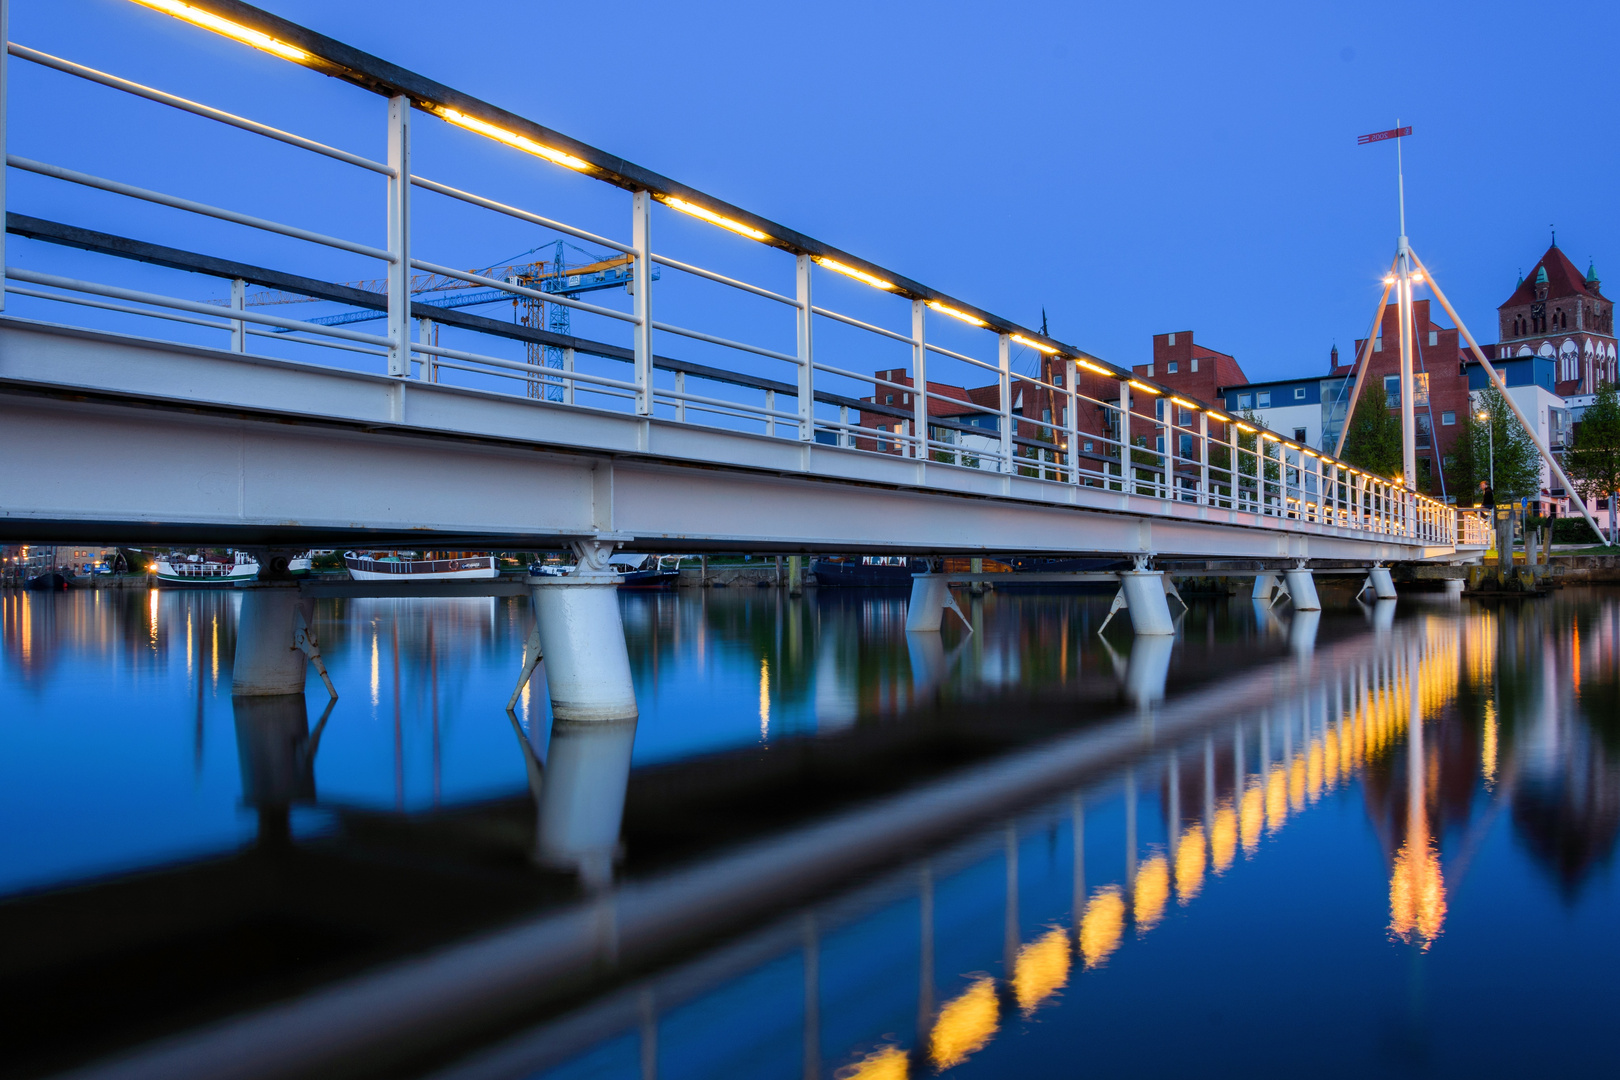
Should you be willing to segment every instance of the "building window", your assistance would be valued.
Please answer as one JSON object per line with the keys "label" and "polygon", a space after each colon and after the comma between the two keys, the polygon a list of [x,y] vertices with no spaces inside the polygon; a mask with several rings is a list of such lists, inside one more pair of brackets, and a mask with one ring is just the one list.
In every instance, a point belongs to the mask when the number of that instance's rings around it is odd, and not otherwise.
{"label": "building window", "polygon": [[1164,420],[1165,412],[1165,403],[1163,398],[1157,398],[1154,402],[1155,407],[1154,412],[1155,419],[1161,422]]}
{"label": "building window", "polygon": [[1441,422],[1443,426],[1450,426],[1456,424],[1456,414],[1452,411],[1444,411],[1441,415]]}
{"label": "building window", "polygon": [[1294,391],[1294,396],[1295,400],[1304,400],[1306,396],[1306,392],[1305,388],[1296,388]]}
{"label": "building window", "polygon": [[1198,358],[1192,357],[1190,363],[1190,371],[1196,373],[1198,370]]}
{"label": "building window", "polygon": [[885,404],[893,404],[893,394],[889,394],[885,396]]}
{"label": "building window", "polygon": [[1164,436],[1158,436],[1155,440],[1155,445],[1156,451],[1162,454],[1164,452],[1165,444]]}
{"label": "building window", "polygon": [[1382,352],[1382,339],[1381,333],[1375,337],[1373,351],[1378,352]]}
{"label": "building window", "polygon": [[1302,443],[1307,442],[1307,429],[1302,427],[1295,427],[1293,437],[1295,441]]}
{"label": "building window", "polygon": [[1238,408],[1243,409],[1253,408],[1253,397],[1249,394],[1239,394],[1237,399],[1238,403]]}
{"label": "building window", "polygon": [[1178,439],[1179,447],[1178,454],[1184,459],[1191,459],[1193,451],[1192,435],[1188,434],[1181,434]]}
{"label": "building window", "polygon": [[1257,407],[1263,408],[1271,406],[1271,392],[1257,392]]}
{"label": "building window", "polygon": [[1167,373],[1172,374],[1177,373],[1178,369],[1178,362],[1172,361],[1167,363]]}
{"label": "building window", "polygon": [[1433,347],[1438,345],[1438,331],[1431,330],[1428,335],[1428,345]]}
{"label": "building window", "polygon": [[1177,417],[1177,423],[1181,426],[1186,427],[1190,427],[1193,421],[1192,414],[1190,410],[1178,408]]}
{"label": "building window", "polygon": [[1383,378],[1386,398],[1386,404],[1390,407],[1399,407],[1401,401],[1399,376],[1387,376]]}
{"label": "building window", "polygon": [[1093,450],[1093,443],[1089,441],[1083,443],[1084,451],[1087,453],[1091,453]]}
{"label": "building window", "polygon": [[1154,366],[1152,363],[1148,363],[1146,370],[1146,377],[1154,377]]}
{"label": "building window", "polygon": [[1064,386],[1064,373],[1055,373],[1053,376],[1054,385],[1060,387]]}
{"label": "building window", "polygon": [[904,404],[909,404],[909,393],[907,393],[902,395]]}
{"label": "building window", "polygon": [[1050,423],[1052,418],[1052,412],[1050,408],[1042,410],[1042,420],[1045,422]]}
{"label": "building window", "polygon": [[1415,444],[1416,448],[1428,448],[1432,446],[1432,429],[1429,415],[1425,413],[1418,413],[1415,417],[1416,421]]}
{"label": "building window", "polygon": [[1176,344],[1176,333],[1171,333],[1167,335],[1167,341],[1168,345],[1172,346]]}

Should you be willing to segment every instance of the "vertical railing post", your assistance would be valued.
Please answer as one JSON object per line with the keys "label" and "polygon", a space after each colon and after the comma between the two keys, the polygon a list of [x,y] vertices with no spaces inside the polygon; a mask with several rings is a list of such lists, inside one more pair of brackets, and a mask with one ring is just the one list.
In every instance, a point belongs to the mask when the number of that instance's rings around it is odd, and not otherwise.
{"label": "vertical railing post", "polygon": [[576,381],[572,378],[575,368],[575,348],[566,346],[563,350],[563,369],[565,373],[565,383],[563,397],[563,403],[570,406],[575,404],[575,389]]}
{"label": "vertical railing post", "polygon": [[[422,366],[421,379],[426,382],[439,382],[436,354],[419,349]],[[418,342],[420,346],[436,344],[433,321],[427,318],[418,318]]]}
{"label": "vertical railing post", "polygon": [[412,106],[408,95],[396,95],[389,99],[388,164],[393,173],[388,182],[388,210],[387,231],[388,251],[393,260],[388,267],[388,307],[389,375],[408,379],[411,374],[410,321],[410,219],[411,161],[410,130]]}
{"label": "vertical railing post", "polygon": [[1174,468],[1174,403],[1164,396],[1156,399],[1163,412],[1159,425],[1160,436],[1165,446],[1160,454],[1161,478],[1158,493],[1159,497],[1168,501],[1173,501],[1175,497],[1174,486],[1175,481]]}
{"label": "vertical railing post", "polygon": [[854,446],[854,441],[851,433],[848,429],[849,421],[849,409],[847,405],[840,404],[839,409],[839,422],[840,426],[837,446],[849,448]]}
{"label": "vertical railing post", "polygon": [[919,460],[928,460],[928,421],[927,372],[925,334],[925,306],[923,300],[912,300],[912,387],[914,436],[912,446],[913,452]]}
{"label": "vertical railing post", "polygon": [[1076,383],[1078,368],[1073,358],[1065,358],[1066,422],[1068,481],[1072,484],[1078,484],[1080,480],[1078,462],[1079,443],[1078,438],[1078,397]]}
{"label": "vertical railing post", "polygon": [[1199,416],[1200,420],[1199,431],[1200,444],[1199,502],[1204,505],[1213,505],[1211,486],[1209,459],[1210,455],[1209,426],[1208,414],[1200,409]]}
{"label": "vertical railing post", "polygon": [[637,320],[634,332],[634,382],[636,386],[636,414],[651,417],[653,410],[653,330],[651,314],[651,252],[650,227],[652,196],[650,191],[639,190],[633,193],[633,207],[632,245],[636,253],[632,270],[633,298],[633,312]]}
{"label": "vertical railing post", "polygon": [[1318,457],[1312,459],[1312,470],[1316,483],[1316,506],[1315,519],[1317,523],[1321,523],[1326,519],[1327,501],[1327,495],[1324,484],[1323,461]]}
{"label": "vertical railing post", "polygon": [[1009,474],[1014,473],[1013,413],[1010,362],[1010,334],[1000,332],[998,340],[999,421],[1002,464],[1002,472]]}
{"label": "vertical railing post", "polygon": [[[231,321],[231,352],[246,353],[246,324],[244,320],[236,319]],[[239,313],[245,309],[245,280],[236,277],[231,283],[231,309]]]}
{"label": "vertical railing post", "polygon": [[1119,384],[1120,401],[1118,406],[1120,411],[1118,434],[1120,446],[1121,474],[1121,492],[1128,494],[1134,493],[1133,473],[1130,457],[1130,418],[1131,396],[1128,381],[1120,379]]}
{"label": "vertical railing post", "polygon": [[8,151],[7,130],[7,115],[9,99],[8,45],[9,41],[9,0],[0,0],[0,313],[5,310],[6,226],[7,222],[6,177],[5,159]]}
{"label": "vertical railing post", "polygon": [[674,384],[676,393],[675,404],[675,418],[677,422],[686,422],[686,401],[684,397],[686,390],[686,373],[678,369],[674,374]]}
{"label": "vertical railing post", "polygon": [[1226,423],[1226,431],[1229,449],[1229,465],[1228,476],[1230,509],[1241,510],[1240,466],[1238,432],[1235,421],[1229,419]]}
{"label": "vertical railing post", "polygon": [[814,378],[812,332],[812,283],[811,276],[812,260],[809,255],[799,254],[796,259],[797,297],[797,332],[799,441],[810,442],[814,440]]}
{"label": "vertical railing post", "polygon": [[766,410],[765,425],[765,434],[769,437],[776,437],[776,391],[768,388],[765,392],[765,406]]}

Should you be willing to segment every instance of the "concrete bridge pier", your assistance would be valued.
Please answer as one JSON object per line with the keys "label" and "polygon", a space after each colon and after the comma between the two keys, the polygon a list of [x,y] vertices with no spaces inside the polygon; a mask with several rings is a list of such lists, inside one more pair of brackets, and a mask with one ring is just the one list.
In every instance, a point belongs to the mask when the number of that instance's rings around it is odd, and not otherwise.
{"label": "concrete bridge pier", "polygon": [[1121,591],[1134,633],[1139,636],[1173,636],[1175,632],[1174,622],[1170,612],[1164,572],[1143,569],[1140,561],[1136,570],[1120,573]]}
{"label": "concrete bridge pier", "polygon": [[1389,568],[1377,563],[1369,569],[1367,581],[1365,587],[1370,586],[1372,590],[1376,600],[1393,600],[1397,598],[1397,594]]}
{"label": "concrete bridge pier", "polygon": [[956,613],[971,633],[972,624],[957,604],[948,586],[948,578],[942,574],[913,574],[913,587],[907,611],[906,631],[910,633],[921,632],[934,633],[940,631],[944,613],[947,608]]}
{"label": "concrete bridge pier", "polygon": [[1304,560],[1299,560],[1295,567],[1285,571],[1284,575],[1288,592],[1292,599],[1296,611],[1321,611],[1321,606],[1312,573],[1307,567]]}
{"label": "concrete bridge pier", "polygon": [[1284,595],[1288,595],[1288,590],[1283,587],[1277,575],[1273,573],[1257,573],[1251,595],[1251,599],[1264,602],[1269,605],[1273,604]]}
{"label": "concrete bridge pier", "polygon": [[530,579],[530,590],[535,619],[535,655],[525,657],[526,674],[543,657],[554,721],[587,723],[636,720],[638,713],[616,588],[623,578],[608,567],[613,544],[590,541],[575,543],[577,569],[563,576]]}
{"label": "concrete bridge pier", "polygon": [[307,657],[297,641],[301,619],[308,620],[301,608],[300,595],[296,584],[291,582],[258,582],[246,587],[238,622],[231,691],[233,698],[304,694]]}

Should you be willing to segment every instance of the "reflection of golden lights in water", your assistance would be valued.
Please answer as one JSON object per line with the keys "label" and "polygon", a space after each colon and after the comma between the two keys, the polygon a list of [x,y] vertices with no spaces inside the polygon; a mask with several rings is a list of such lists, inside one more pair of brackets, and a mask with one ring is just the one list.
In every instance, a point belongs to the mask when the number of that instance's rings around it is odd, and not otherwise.
{"label": "reflection of golden lights in water", "polygon": [[219,624],[218,615],[211,617],[211,675],[212,685],[217,688],[219,669]]}
{"label": "reflection of golden lights in water", "polygon": [[1487,790],[1493,789],[1496,780],[1498,764],[1498,723],[1493,702],[1487,701],[1485,705],[1485,719],[1482,740],[1482,756],[1481,771]]}
{"label": "reflection of golden lights in water", "polygon": [[192,613],[188,611],[186,615],[186,671],[188,679],[192,673],[193,636],[194,638]]}
{"label": "reflection of golden lights in water", "polygon": [[380,702],[380,666],[378,636],[374,628],[370,661],[370,681],[371,703],[375,706]]}
{"label": "reflection of golden lights in water", "polygon": [[32,638],[31,597],[24,591],[19,602],[20,616],[18,620],[20,635],[21,659],[25,664],[31,659],[32,649]]}
{"label": "reflection of golden lights in water", "polygon": [[1013,984],[1015,997],[1022,1012],[1027,1017],[1033,1014],[1039,1005],[1065,985],[1069,976],[1071,963],[1067,933],[1060,927],[1054,926],[1034,941],[1021,946],[1015,961]]}
{"label": "reflection of golden lights in water", "polygon": [[770,708],[768,658],[762,658],[760,668],[759,701],[760,733],[762,738],[768,737]]}
{"label": "reflection of golden lights in water", "polygon": [[1183,906],[1199,894],[1203,885],[1205,869],[1205,850],[1204,831],[1202,825],[1194,825],[1184,832],[1176,846],[1175,872],[1178,901]]}
{"label": "reflection of golden lights in water", "polygon": [[1581,676],[1581,660],[1579,627],[1577,622],[1573,627],[1572,645],[1570,654],[1571,660],[1571,675],[1573,692],[1578,696],[1580,692]]}
{"label": "reflection of golden lights in water", "polygon": [[1427,832],[1425,817],[1420,814],[1416,826],[1408,829],[1408,840],[1397,853],[1390,884],[1391,932],[1406,942],[1419,944],[1425,952],[1441,932],[1447,908],[1444,882],[1438,852]]}
{"label": "reflection of golden lights in water", "polygon": [[930,1055],[937,1070],[943,1070],[959,1064],[984,1046],[998,1029],[998,1005],[993,978],[981,975],[959,996],[941,1008],[930,1037]]}
{"label": "reflection of golden lights in water", "polygon": [[1304,810],[1307,784],[1305,758],[1303,754],[1297,754],[1291,761],[1289,767],[1289,805],[1293,811],[1298,812]]}
{"label": "reflection of golden lights in water", "polygon": [[891,1044],[880,1048],[866,1055],[860,1062],[839,1071],[836,1075],[842,1080],[905,1080],[908,1074],[908,1055],[897,1046]]}
{"label": "reflection of golden lights in water", "polygon": [[1265,791],[1265,803],[1266,829],[1268,834],[1275,834],[1285,822],[1287,817],[1287,777],[1283,765],[1275,763],[1268,767]]}
{"label": "reflection of golden lights in water", "polygon": [[1090,969],[1102,966],[1119,946],[1124,923],[1125,907],[1120,888],[1116,884],[1098,888],[1087,904],[1080,924],[1079,943],[1085,967]]}
{"label": "reflection of golden lights in water", "polygon": [[1235,858],[1237,842],[1237,817],[1230,799],[1223,799],[1217,807],[1211,829],[1211,854],[1216,874],[1224,873],[1232,864]]}
{"label": "reflection of golden lights in water", "polygon": [[1330,726],[1325,729],[1322,739],[1323,782],[1326,790],[1331,791],[1336,788],[1339,777],[1341,742],[1334,727]]}
{"label": "reflection of golden lights in water", "polygon": [[157,649],[158,639],[158,612],[159,590],[153,587],[149,592],[148,614],[149,618],[149,636],[150,644],[154,651]]}
{"label": "reflection of golden lights in water", "polygon": [[1133,912],[1138,933],[1145,933],[1155,927],[1162,918],[1170,890],[1170,877],[1168,861],[1163,854],[1155,854],[1138,867],[1133,898]]}
{"label": "reflection of golden lights in water", "polygon": [[1305,756],[1305,782],[1306,794],[1311,804],[1315,804],[1321,796],[1324,786],[1324,762],[1325,752],[1323,743],[1320,739],[1311,741]]}
{"label": "reflection of golden lights in water", "polygon": [[1263,824],[1263,794],[1259,778],[1249,778],[1239,809],[1239,829],[1242,846],[1246,856],[1252,856],[1258,848]]}

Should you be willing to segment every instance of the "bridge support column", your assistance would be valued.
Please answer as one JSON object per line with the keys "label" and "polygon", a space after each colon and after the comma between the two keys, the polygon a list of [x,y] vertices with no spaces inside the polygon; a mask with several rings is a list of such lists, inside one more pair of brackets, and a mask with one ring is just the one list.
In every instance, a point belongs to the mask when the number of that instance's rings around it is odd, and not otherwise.
{"label": "bridge support column", "polygon": [[1303,560],[1294,568],[1286,570],[1284,574],[1288,591],[1292,598],[1296,611],[1321,611],[1321,606],[1312,573],[1304,564]]}
{"label": "bridge support column", "polygon": [[1387,567],[1379,565],[1369,569],[1368,582],[1372,587],[1376,600],[1392,600],[1397,598],[1397,593],[1393,583],[1390,571]]}
{"label": "bridge support column", "polygon": [[971,633],[971,623],[956,603],[943,574],[913,574],[913,587],[907,613],[906,632],[940,632],[944,612],[947,608],[955,612]]}
{"label": "bridge support column", "polygon": [[539,659],[543,656],[554,721],[579,722],[634,721],[638,714],[617,593],[622,577],[607,568],[613,545],[591,541],[574,545],[579,561],[573,573],[530,581]]}
{"label": "bridge support column", "polygon": [[1270,573],[1258,573],[1256,577],[1251,595],[1251,599],[1271,603],[1279,585],[1277,575]]}
{"label": "bridge support column", "polygon": [[232,684],[232,697],[255,697],[304,693],[307,658],[297,639],[300,622],[300,597],[296,583],[277,583],[250,584],[246,589],[238,622]]}
{"label": "bridge support column", "polygon": [[1139,636],[1173,636],[1175,628],[1168,604],[1163,572],[1138,569],[1120,574],[1121,588],[1133,630]]}

